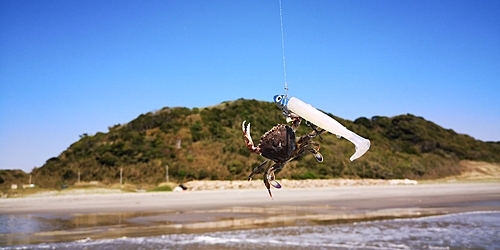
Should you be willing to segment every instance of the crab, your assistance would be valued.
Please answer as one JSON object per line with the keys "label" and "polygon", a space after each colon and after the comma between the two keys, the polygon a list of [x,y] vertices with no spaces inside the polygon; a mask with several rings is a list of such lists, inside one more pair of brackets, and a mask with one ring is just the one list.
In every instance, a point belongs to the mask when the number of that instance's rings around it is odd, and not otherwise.
{"label": "crab", "polygon": [[264,172],[264,183],[272,199],[272,194],[270,188],[272,186],[278,189],[282,186],[276,181],[275,172],[280,170],[290,161],[307,151],[313,154],[318,162],[323,162],[323,156],[319,153],[320,145],[311,139],[320,135],[326,130],[317,130],[313,124],[305,123],[313,129],[313,131],[297,139],[295,133],[301,122],[301,117],[290,112],[287,116],[287,120],[291,120],[291,126],[284,124],[278,124],[265,133],[261,138],[259,144],[255,146],[250,134],[250,122],[245,126],[246,120],[242,124],[242,129],[246,146],[251,152],[262,156],[267,159],[256,167],[249,176],[247,180],[251,180],[253,176]]}

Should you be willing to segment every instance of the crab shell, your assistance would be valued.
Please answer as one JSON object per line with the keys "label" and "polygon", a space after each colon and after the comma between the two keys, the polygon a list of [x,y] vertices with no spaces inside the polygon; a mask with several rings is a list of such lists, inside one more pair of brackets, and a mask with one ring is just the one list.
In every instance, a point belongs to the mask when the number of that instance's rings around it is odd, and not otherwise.
{"label": "crab shell", "polygon": [[262,156],[269,159],[273,160],[275,162],[285,162],[289,160],[291,155],[297,148],[295,133],[291,127],[287,125],[283,124],[279,124],[264,134],[261,138],[259,145]]}

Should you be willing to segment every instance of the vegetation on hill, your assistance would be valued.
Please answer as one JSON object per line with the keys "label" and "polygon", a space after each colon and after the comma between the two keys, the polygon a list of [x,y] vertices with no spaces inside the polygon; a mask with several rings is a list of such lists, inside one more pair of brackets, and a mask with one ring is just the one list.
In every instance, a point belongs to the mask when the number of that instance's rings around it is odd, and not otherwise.
{"label": "vegetation on hill", "polygon": [[[275,125],[285,121],[281,112],[273,103],[240,99],[207,108],[167,108],[141,115],[127,124],[111,126],[106,134],[101,132],[94,135],[82,134],[81,138],[58,156],[48,159],[43,166],[32,171],[33,179],[37,186],[59,188],[63,185],[71,185],[78,181],[97,181],[106,184],[119,183],[122,168],[124,183],[154,185],[165,181],[166,166],[169,166],[169,178],[173,181],[182,182],[195,179],[222,180],[246,179],[252,169],[263,161],[263,157],[250,153],[245,146],[241,130],[241,123],[245,120],[252,124],[251,130],[254,141],[257,144],[261,135]],[[354,178],[408,178],[417,179],[442,177],[460,173],[459,160],[468,160],[494,162],[500,162],[500,142],[481,142],[467,135],[457,133],[452,130],[443,128],[421,117],[407,114],[393,117],[376,116],[371,118],[362,117],[352,121],[334,118],[351,130],[362,136],[371,140],[371,149],[362,157],[350,163],[349,158],[354,152],[354,145],[331,134],[323,135],[323,139],[315,138],[321,145],[324,162],[318,163],[311,154],[305,154],[290,163],[278,174],[278,178],[300,179],[345,177]],[[310,128],[303,124],[298,131],[297,136],[310,132]],[[5,176],[8,172],[0,171],[0,182],[13,178]]]}

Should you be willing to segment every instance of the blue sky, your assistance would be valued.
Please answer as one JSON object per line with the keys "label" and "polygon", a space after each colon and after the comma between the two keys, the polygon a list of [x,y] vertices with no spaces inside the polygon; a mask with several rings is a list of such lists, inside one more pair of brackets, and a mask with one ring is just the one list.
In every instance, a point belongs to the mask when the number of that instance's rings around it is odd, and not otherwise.
{"label": "blue sky", "polygon": [[[205,107],[240,98],[270,101],[275,94],[282,94],[284,80],[278,0],[244,1],[237,0],[105,1],[18,1],[2,0],[0,4],[0,169],[21,169],[29,172],[35,166],[40,167],[50,158],[58,155],[85,133],[107,132],[110,125],[127,123],[141,114],[167,107]],[[342,118],[353,120],[359,117],[392,116],[409,113],[423,117],[445,128],[485,141],[500,141],[500,1],[436,1],[432,0],[412,1],[320,1],[282,0],[284,37],[289,94]]]}

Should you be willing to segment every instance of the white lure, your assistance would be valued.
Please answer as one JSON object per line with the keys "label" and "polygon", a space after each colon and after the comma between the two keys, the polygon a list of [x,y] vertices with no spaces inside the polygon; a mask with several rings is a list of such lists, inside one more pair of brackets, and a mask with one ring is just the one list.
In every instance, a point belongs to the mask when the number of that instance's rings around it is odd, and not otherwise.
{"label": "white lure", "polygon": [[275,95],[274,100],[275,104],[282,109],[284,113],[292,112],[313,124],[333,134],[343,137],[355,145],[355,153],[350,158],[351,161],[357,159],[366,153],[370,147],[370,140],[364,138],[351,131],[334,119],[310,105],[295,97],[287,97],[283,95]]}

